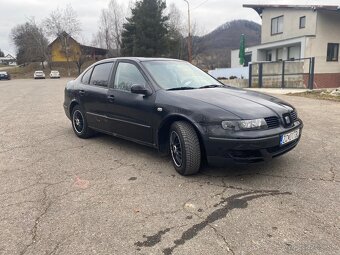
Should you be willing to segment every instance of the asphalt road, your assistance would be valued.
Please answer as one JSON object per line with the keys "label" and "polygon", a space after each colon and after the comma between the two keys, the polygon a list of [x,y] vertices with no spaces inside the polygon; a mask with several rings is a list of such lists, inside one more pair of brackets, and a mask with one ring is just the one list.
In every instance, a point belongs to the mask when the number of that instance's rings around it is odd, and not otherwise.
{"label": "asphalt road", "polygon": [[340,103],[295,97],[280,96],[296,106],[305,126],[301,142],[295,150],[270,162],[245,166],[231,166],[221,169],[205,167],[197,176],[183,177],[175,172],[169,158],[160,158],[155,150],[103,134],[87,140],[78,139],[72,131],[70,122],[64,114],[62,104],[65,79],[57,80],[22,80],[0,81],[0,254],[188,254],[307,254],[340,254]]}

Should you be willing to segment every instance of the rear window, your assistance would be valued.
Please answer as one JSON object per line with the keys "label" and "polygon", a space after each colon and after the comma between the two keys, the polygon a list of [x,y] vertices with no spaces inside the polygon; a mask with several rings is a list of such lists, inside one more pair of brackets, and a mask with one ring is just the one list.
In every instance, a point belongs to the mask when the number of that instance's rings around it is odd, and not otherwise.
{"label": "rear window", "polygon": [[98,86],[107,87],[108,85],[111,72],[113,65],[113,64],[111,61],[110,63],[106,63],[100,64],[95,66],[91,76],[90,85],[94,85]]}
{"label": "rear window", "polygon": [[89,84],[90,77],[92,72],[93,68],[90,68],[83,76],[81,81],[82,81],[83,84]]}

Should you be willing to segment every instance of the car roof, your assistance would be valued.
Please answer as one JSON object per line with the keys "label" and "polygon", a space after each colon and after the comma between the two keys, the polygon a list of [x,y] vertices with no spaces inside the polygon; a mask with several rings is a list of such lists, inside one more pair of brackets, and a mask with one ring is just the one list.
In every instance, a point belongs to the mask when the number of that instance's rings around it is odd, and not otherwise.
{"label": "car roof", "polygon": [[184,60],[169,58],[161,58],[137,57],[119,57],[117,58],[110,58],[99,61],[96,63],[102,63],[109,62],[117,60],[131,60],[137,62],[155,61],[182,61]]}

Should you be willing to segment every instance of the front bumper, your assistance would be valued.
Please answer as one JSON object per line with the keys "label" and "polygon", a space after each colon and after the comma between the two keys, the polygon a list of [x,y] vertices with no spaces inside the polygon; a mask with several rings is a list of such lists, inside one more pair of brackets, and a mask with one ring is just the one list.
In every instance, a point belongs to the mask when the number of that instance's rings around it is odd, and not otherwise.
{"label": "front bumper", "polygon": [[[284,154],[293,149],[298,143],[301,137],[303,125],[301,121],[301,124],[274,135],[258,138],[242,139],[232,138],[209,137],[205,142],[205,146],[208,163],[211,165],[222,166],[231,162],[242,163],[254,163],[269,160]],[[298,139],[282,146],[280,144],[280,136],[285,133],[300,128],[300,135]]]}

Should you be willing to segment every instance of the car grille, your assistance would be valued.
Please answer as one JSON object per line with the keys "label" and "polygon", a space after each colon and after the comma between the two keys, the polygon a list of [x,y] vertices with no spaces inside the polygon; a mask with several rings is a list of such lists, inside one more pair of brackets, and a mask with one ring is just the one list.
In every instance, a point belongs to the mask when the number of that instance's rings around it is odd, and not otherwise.
{"label": "car grille", "polygon": [[295,122],[298,118],[297,117],[297,113],[295,111],[291,111],[293,112],[290,112],[290,114],[292,122]]}
{"label": "car grille", "polygon": [[275,128],[279,127],[279,121],[278,117],[274,116],[270,117],[265,118],[266,123],[269,129]]}

